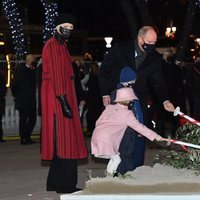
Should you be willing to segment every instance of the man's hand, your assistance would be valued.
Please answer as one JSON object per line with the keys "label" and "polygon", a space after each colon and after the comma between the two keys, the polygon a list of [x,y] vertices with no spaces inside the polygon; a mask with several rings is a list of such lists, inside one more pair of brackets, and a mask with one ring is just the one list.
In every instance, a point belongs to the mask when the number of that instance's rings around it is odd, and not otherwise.
{"label": "man's hand", "polygon": [[166,101],[165,101],[163,105],[165,110],[169,112],[174,112],[175,108],[173,104],[168,100]]}
{"label": "man's hand", "polygon": [[109,95],[105,96],[102,97],[103,103],[103,104],[105,107],[110,104],[110,102],[111,100]]}

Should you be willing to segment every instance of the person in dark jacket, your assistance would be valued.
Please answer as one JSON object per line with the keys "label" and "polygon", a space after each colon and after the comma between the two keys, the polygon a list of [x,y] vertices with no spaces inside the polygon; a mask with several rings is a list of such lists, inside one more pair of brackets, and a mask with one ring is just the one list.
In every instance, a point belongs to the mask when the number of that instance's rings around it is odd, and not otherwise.
{"label": "person in dark jacket", "polygon": [[6,85],[6,79],[7,73],[7,69],[2,68],[1,70],[0,68],[0,142],[5,142],[5,140],[3,138],[3,134],[2,119],[5,112],[5,98],[7,90]]}
{"label": "person in dark jacket", "polygon": [[101,96],[100,87],[99,89],[98,75],[99,67],[97,63],[96,62],[92,62],[89,66],[90,71],[89,76],[88,84],[87,103],[88,111],[86,115],[87,119],[87,129],[89,134],[88,134],[90,137],[95,127],[95,124],[97,120],[102,112],[103,108],[103,104]]}
{"label": "person in dark jacket", "polygon": [[[74,71],[74,81],[76,93],[77,99],[77,103],[79,106],[79,114],[81,118],[82,116],[82,110],[86,103],[86,97],[83,89],[81,83],[81,79],[80,75],[79,66],[77,64],[78,61],[76,60],[72,62],[72,66]],[[82,122],[82,117],[81,120]]]}
{"label": "person in dark jacket", "polygon": [[[155,49],[155,44],[157,40],[157,35],[153,27],[148,26],[144,26],[139,30],[137,38],[133,41],[123,42],[116,43],[114,47],[107,54],[101,64],[99,74],[99,80],[101,92],[103,100],[104,106],[110,105],[110,95],[112,91],[116,88],[119,82],[120,76],[121,71],[124,66],[128,66],[132,67],[135,71],[137,75],[137,79],[134,85],[134,89],[137,96],[140,101],[144,119],[144,124],[148,126],[148,109],[147,105],[149,94],[153,92],[167,111],[172,112],[174,111],[174,106],[169,100],[167,89],[162,72],[161,66],[162,60],[161,56]],[[143,163],[144,157],[144,147],[137,161],[141,166]],[[136,141],[136,148],[140,148]]]}
{"label": "person in dark jacket", "polygon": [[[196,54],[194,62],[185,62],[183,61],[179,64],[183,72],[184,70],[184,84],[185,92],[187,95],[187,99],[189,103],[189,112],[190,116],[195,118],[195,119],[199,121],[200,119],[200,55]],[[187,109],[185,112],[186,114],[188,111]]]}
{"label": "person in dark jacket", "polygon": [[[180,67],[174,63],[173,51],[170,49],[168,50],[167,50],[163,53],[163,57],[162,68],[165,80],[169,93],[169,97],[171,101],[176,107],[179,106],[182,110],[184,107],[184,102],[185,96],[184,92],[183,79],[182,72]],[[170,113],[166,113],[162,112],[164,111],[162,108],[160,115],[158,115],[158,120],[160,124],[161,122],[161,127],[164,126],[164,125],[167,120],[171,123],[170,134],[174,137],[177,129],[178,129],[179,123],[178,124],[179,117],[170,115]],[[164,132],[162,127],[160,131]]]}
{"label": "person in dark jacket", "polygon": [[197,120],[200,121],[200,54],[197,58],[196,56],[195,62],[192,68],[192,80],[193,78],[192,85],[192,95],[194,107],[193,117]]}
{"label": "person in dark jacket", "polygon": [[39,58],[38,62],[37,60],[36,71],[36,86],[38,90],[38,96],[37,100],[38,104],[37,113],[38,111],[38,116],[41,116],[41,92],[42,76],[42,58]]}
{"label": "person in dark jacket", "polygon": [[35,142],[31,139],[31,135],[35,125],[36,121],[37,114],[36,113],[36,75],[35,66],[32,65],[35,60],[34,56],[30,54],[29,54],[27,55],[26,56],[26,61],[20,65],[19,69],[16,74],[16,76],[13,83],[12,90],[13,95],[15,98],[15,107],[19,112],[19,134],[21,139],[21,143],[22,145],[26,145],[34,143]]}

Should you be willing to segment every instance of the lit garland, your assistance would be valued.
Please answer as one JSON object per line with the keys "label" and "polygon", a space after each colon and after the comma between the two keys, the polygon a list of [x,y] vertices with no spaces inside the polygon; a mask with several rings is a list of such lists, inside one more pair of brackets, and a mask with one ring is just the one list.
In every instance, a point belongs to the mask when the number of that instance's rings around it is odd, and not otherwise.
{"label": "lit garland", "polygon": [[45,28],[43,32],[44,33],[43,40],[45,42],[54,34],[55,30],[55,20],[58,15],[57,9],[58,9],[57,3],[49,0],[41,0],[41,1],[43,4],[45,11]]}
{"label": "lit garland", "polygon": [[196,0],[196,3],[199,7],[200,5],[200,0]]}
{"label": "lit garland", "polygon": [[23,25],[22,21],[20,17],[20,12],[19,14],[18,8],[15,2],[15,0],[3,0],[2,3],[4,12],[9,24],[11,31],[14,47],[14,51],[16,55],[18,60],[23,60],[24,57],[26,53],[25,38],[25,36],[23,32]]}

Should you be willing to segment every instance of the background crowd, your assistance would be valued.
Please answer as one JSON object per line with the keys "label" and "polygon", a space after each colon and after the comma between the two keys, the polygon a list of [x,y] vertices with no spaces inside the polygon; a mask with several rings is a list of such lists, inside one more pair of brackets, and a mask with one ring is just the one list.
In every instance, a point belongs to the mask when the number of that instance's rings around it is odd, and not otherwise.
{"label": "background crowd", "polygon": [[[199,121],[200,119],[200,86],[200,55],[195,56],[194,60],[186,60],[179,63],[175,63],[175,55],[173,49],[168,49],[163,54],[162,68],[164,73],[164,77],[169,91],[170,99],[174,104],[176,106],[180,106],[181,111],[189,115]],[[81,97],[77,96],[78,102],[80,102],[82,97],[87,103],[82,107],[79,108],[80,110],[82,124],[85,136],[91,136],[93,130],[97,119],[100,115],[103,109],[103,104],[99,86],[98,76],[100,63],[92,59],[92,55],[86,52],[82,59],[76,59],[72,62],[75,73],[78,80],[76,83],[81,85],[82,94]],[[181,125],[182,121],[178,117],[174,117],[164,111],[161,106],[158,105],[155,96],[150,95],[148,103],[149,107],[149,115],[151,119],[149,122],[150,127],[157,130],[160,134],[164,134],[166,123],[171,126],[171,134],[174,135],[177,128]],[[41,116],[40,92],[42,61],[41,57],[35,57],[33,63],[34,67],[33,71],[33,75],[36,82],[32,82],[38,90],[37,109],[35,109],[35,113]],[[0,122],[2,123],[2,119],[5,111],[5,98],[7,91],[6,83],[7,81],[7,68],[1,66],[0,72],[1,80],[0,89],[0,113],[1,118]],[[13,82],[16,82],[16,73],[19,68],[13,68]],[[1,123],[0,136],[0,142],[4,142],[3,135],[2,125]],[[156,126],[151,122],[152,120],[156,122]],[[76,86],[77,90],[80,89],[80,86]],[[30,98],[30,103],[35,100]],[[36,90],[32,92],[36,94]],[[13,97],[15,99],[14,94]]]}

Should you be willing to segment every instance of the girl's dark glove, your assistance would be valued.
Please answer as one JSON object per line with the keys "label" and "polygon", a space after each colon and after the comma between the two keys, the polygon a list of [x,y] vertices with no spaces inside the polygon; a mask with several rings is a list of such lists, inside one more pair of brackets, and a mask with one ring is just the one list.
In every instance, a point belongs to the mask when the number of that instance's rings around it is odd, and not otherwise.
{"label": "girl's dark glove", "polygon": [[58,96],[57,98],[59,101],[61,105],[62,111],[64,116],[68,118],[72,118],[72,111],[69,104],[68,103],[65,96],[63,94],[62,96]]}

